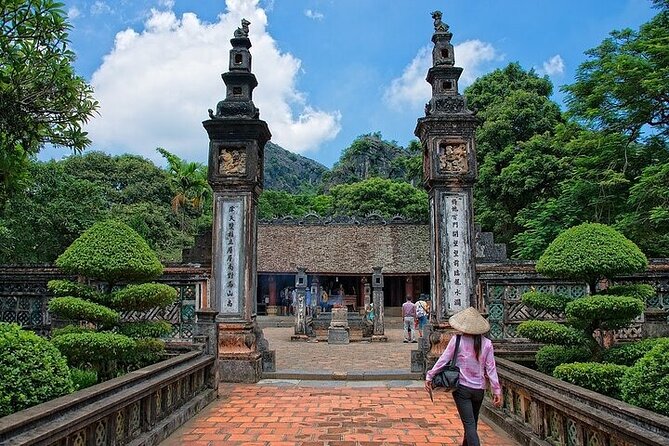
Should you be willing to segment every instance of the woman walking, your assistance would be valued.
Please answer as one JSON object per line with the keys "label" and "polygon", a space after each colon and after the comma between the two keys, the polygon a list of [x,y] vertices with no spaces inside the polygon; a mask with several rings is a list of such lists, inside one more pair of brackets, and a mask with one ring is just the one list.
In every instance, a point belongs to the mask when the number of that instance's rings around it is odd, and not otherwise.
{"label": "woman walking", "polygon": [[488,332],[490,328],[489,324],[474,307],[470,307],[452,316],[449,320],[450,325],[462,334],[451,337],[447,347],[430,371],[426,373],[425,389],[429,392],[432,388],[432,377],[451,361],[456,345],[456,338],[461,337],[456,358],[456,365],[460,370],[458,387],[453,391],[453,397],[465,431],[462,446],[479,446],[480,442],[477,431],[478,418],[488,380],[493,394],[493,403],[494,407],[500,407],[502,403],[501,389],[497,373],[492,342],[481,334]]}

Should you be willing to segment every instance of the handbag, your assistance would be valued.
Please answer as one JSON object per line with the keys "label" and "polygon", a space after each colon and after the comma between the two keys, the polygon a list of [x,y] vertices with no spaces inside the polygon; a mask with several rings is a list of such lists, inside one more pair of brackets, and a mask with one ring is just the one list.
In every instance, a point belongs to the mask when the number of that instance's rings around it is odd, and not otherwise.
{"label": "handbag", "polygon": [[460,369],[455,365],[460,341],[460,335],[457,335],[455,349],[451,361],[432,378],[432,383],[433,387],[441,387],[448,391],[454,390],[457,386],[459,381]]}

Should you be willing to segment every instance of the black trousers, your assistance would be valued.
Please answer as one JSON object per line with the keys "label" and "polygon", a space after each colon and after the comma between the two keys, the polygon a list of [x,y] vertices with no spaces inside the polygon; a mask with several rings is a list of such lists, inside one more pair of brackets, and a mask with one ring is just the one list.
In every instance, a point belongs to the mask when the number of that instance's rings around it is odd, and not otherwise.
{"label": "black trousers", "polygon": [[480,442],[477,431],[477,424],[480,410],[484,397],[484,389],[474,389],[460,385],[453,391],[453,398],[463,425],[465,431],[462,446],[480,446]]}

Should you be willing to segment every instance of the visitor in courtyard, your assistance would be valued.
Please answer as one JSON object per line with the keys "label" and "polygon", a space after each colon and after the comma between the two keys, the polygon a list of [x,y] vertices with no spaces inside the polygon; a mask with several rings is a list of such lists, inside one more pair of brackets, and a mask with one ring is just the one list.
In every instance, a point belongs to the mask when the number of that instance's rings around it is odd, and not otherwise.
{"label": "visitor in courtyard", "polygon": [[462,446],[479,446],[480,442],[477,431],[478,418],[486,389],[489,381],[493,396],[492,402],[495,407],[500,407],[502,403],[502,395],[496,367],[492,342],[481,335],[489,331],[490,325],[473,306],[454,314],[449,320],[450,325],[461,334],[452,336],[446,348],[431,370],[426,373],[425,388],[430,393],[432,388],[432,379],[442,368],[449,364],[453,356],[457,339],[460,338],[455,364],[460,370],[458,386],[453,392],[453,397],[465,431]]}
{"label": "visitor in courtyard", "polygon": [[415,304],[417,323],[418,321],[418,333],[420,338],[424,337],[423,336],[423,331],[424,327],[427,323],[428,319],[429,311],[427,302],[421,298]]}
{"label": "visitor in courtyard", "polygon": [[320,303],[322,311],[328,311],[329,309],[329,301],[328,303],[329,297],[328,292],[324,289],[323,289],[321,294]]}
{"label": "visitor in courtyard", "polygon": [[402,313],[404,325],[404,343],[413,342],[417,342],[415,334],[416,311],[414,303],[412,301],[412,297],[407,295],[405,303],[402,306]]}

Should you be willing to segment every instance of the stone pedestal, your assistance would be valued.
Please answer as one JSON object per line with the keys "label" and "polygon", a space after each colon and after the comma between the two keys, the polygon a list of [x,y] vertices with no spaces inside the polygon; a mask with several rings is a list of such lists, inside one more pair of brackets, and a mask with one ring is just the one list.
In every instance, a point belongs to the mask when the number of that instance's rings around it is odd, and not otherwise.
{"label": "stone pedestal", "polygon": [[328,329],[328,344],[348,344],[350,341],[350,329],[348,323],[348,307],[332,308],[332,317],[330,325]]}
{"label": "stone pedestal", "polygon": [[668,314],[667,310],[659,309],[649,309],[644,312],[645,320],[642,327],[642,334],[643,338],[650,338],[665,337],[669,336],[669,329]]}
{"label": "stone pedestal", "polygon": [[223,381],[230,382],[255,383],[261,378],[262,370],[262,353],[258,348],[258,341],[253,324],[225,323],[220,321],[218,325],[219,335],[218,349],[219,351],[219,365],[220,375]]}
{"label": "stone pedestal", "polygon": [[267,315],[272,316],[276,316],[278,312],[278,307],[275,305],[271,305],[267,307],[266,312],[267,310]]}

